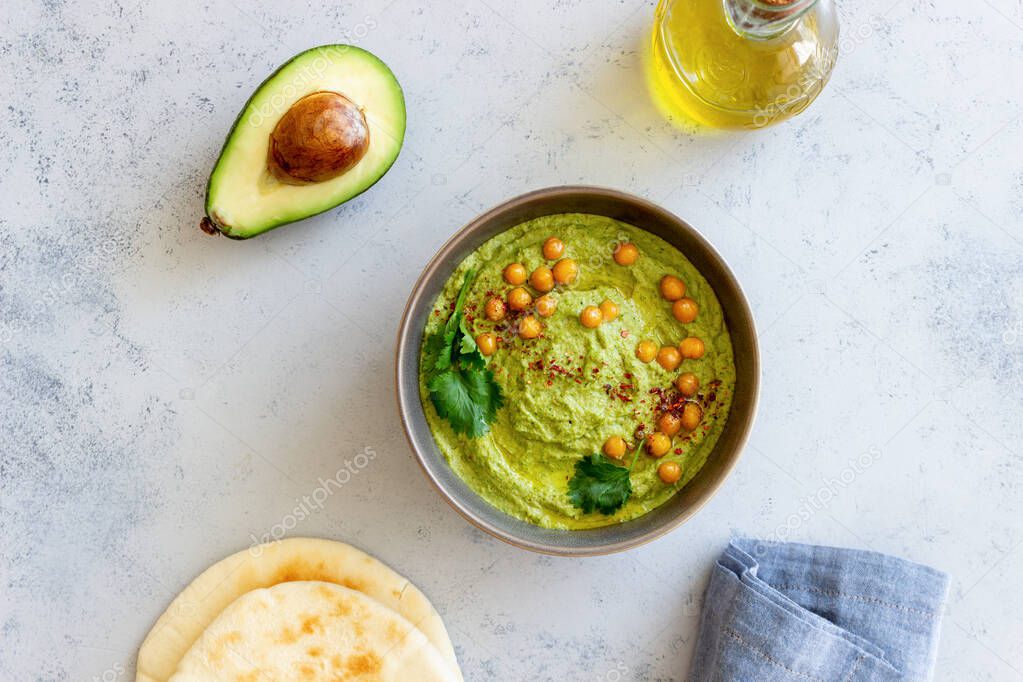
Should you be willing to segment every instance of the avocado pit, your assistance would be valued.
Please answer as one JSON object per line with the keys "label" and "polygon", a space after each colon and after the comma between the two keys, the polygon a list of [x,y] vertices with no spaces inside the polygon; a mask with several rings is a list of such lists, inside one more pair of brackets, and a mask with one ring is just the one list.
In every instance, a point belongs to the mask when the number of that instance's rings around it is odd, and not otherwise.
{"label": "avocado pit", "polygon": [[303,97],[293,104],[276,125],[270,136],[267,164],[268,169],[277,180],[285,184],[298,185],[322,182],[338,177],[352,168],[364,157],[370,145],[369,128],[363,112],[356,104],[342,94],[330,91],[318,91]]}

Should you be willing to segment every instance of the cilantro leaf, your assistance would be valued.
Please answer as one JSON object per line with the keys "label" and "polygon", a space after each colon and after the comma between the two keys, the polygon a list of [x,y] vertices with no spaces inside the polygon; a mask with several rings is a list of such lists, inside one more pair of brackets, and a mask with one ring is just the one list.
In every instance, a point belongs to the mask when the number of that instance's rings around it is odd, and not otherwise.
{"label": "cilantro leaf", "polygon": [[504,400],[502,389],[494,379],[468,328],[463,312],[466,297],[475,273],[471,269],[466,275],[451,315],[442,329],[427,339],[424,349],[424,356],[427,369],[427,386],[431,400],[440,416],[448,421],[457,433],[463,433],[473,438],[486,434]]}
{"label": "cilantro leaf", "polygon": [[458,360],[467,366],[477,369],[482,369],[486,367],[486,362],[482,354],[479,350],[474,338],[466,327],[463,319],[460,329],[461,333],[461,338],[458,349]]}
{"label": "cilantro leaf", "polygon": [[464,368],[459,371],[448,371],[436,374],[428,385],[431,399],[439,415],[448,421],[457,433],[464,433],[472,439],[486,434],[489,430],[489,426],[496,417],[497,410],[503,406],[503,394],[499,385],[494,381],[491,370]]}
{"label": "cilantro leaf", "polygon": [[595,454],[584,457],[575,463],[575,476],[569,481],[568,496],[571,504],[587,513],[597,510],[606,515],[612,515],[625,504],[632,493],[631,472],[636,463],[644,441],[640,440],[635,448],[631,464],[628,468],[616,464],[614,460],[602,454]]}
{"label": "cilantro leaf", "polygon": [[432,373],[433,371],[446,369],[450,364],[450,353],[444,352],[448,347],[444,339],[444,332],[433,334],[427,338],[424,347],[424,362],[427,368],[428,373]]}
{"label": "cilantro leaf", "polygon": [[574,477],[569,481],[569,498],[573,505],[587,513],[597,510],[606,515],[611,515],[624,505],[633,491],[630,478],[631,469],[614,463],[611,459],[602,454],[594,454],[576,461]]}
{"label": "cilantro leaf", "polygon": [[450,368],[459,358],[463,354],[467,354],[472,351],[466,347],[466,337],[468,337],[471,348],[475,349],[475,343],[467,329],[463,313],[463,309],[468,290],[474,276],[474,271],[470,270],[466,274],[461,288],[451,315],[445,324],[442,330],[432,335],[426,340],[425,351],[427,361],[436,371],[444,371]]}
{"label": "cilantro leaf", "polygon": [[444,371],[449,369],[454,361],[452,350],[452,346],[455,341],[456,331],[448,332],[446,330],[432,337],[436,340],[437,353],[434,368],[439,371]]}

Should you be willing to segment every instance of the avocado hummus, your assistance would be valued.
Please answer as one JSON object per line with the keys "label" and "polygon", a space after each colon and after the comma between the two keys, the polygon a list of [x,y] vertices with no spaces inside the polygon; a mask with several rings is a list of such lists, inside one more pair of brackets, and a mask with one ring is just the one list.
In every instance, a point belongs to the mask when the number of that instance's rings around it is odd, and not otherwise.
{"label": "avocado hummus", "polygon": [[[667,501],[700,470],[723,430],[732,400],[735,381],[733,350],[719,302],[706,280],[681,252],[653,234],[605,217],[585,214],[564,214],[536,218],[495,236],[469,255],[451,275],[431,312],[424,338],[440,332],[450,316],[467,272],[475,271],[464,305],[464,330],[471,335],[492,334],[497,346],[485,360],[505,398],[488,432],[474,439],[456,431],[439,415],[429,397],[424,361],[420,362],[420,391],[426,418],[439,448],[455,472],[489,503],[515,517],[551,529],[586,529],[636,519]],[[567,490],[579,459],[600,452],[608,438],[620,435],[632,448],[645,435],[657,430],[658,417],[682,404],[697,403],[703,418],[693,431],[681,430],[671,440],[671,448],[660,459],[641,452],[631,472],[632,495],[613,515],[584,511],[571,503]],[[554,267],[555,260],[546,260],[541,246],[552,235],[564,242],[564,257],[571,257],[579,267],[574,281],[558,285],[548,294],[558,304],[552,316],[540,316],[534,307],[517,312],[510,309],[502,320],[493,321],[484,312],[488,299],[505,299],[514,286],[503,279],[504,267],[520,262],[530,274],[539,266]],[[637,356],[637,344],[644,339],[674,349],[687,337],[698,337],[706,348],[701,358],[683,360],[677,368],[668,371],[657,361],[642,362]],[[685,285],[685,296],[699,304],[697,319],[684,324],[673,317],[672,304],[659,292],[659,282],[666,273],[679,277]],[[579,314],[589,306],[598,306],[607,299],[617,305],[618,315],[594,328],[584,327]],[[699,392],[686,399],[673,385],[681,373],[694,373],[699,381]],[[612,254],[623,243],[635,244],[640,256],[630,265],[618,264]],[[543,325],[537,338],[521,338],[518,323],[528,315]],[[666,462],[678,463],[682,473],[674,483],[665,483],[657,469]],[[521,285],[536,299],[542,294],[527,283]],[[631,455],[620,461],[628,467]]]}

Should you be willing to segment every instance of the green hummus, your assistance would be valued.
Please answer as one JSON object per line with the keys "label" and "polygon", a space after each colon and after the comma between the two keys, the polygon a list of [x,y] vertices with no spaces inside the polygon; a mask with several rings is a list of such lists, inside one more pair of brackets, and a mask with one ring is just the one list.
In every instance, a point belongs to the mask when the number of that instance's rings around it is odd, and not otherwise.
{"label": "green hummus", "polygon": [[[420,392],[426,416],[437,444],[456,473],[492,505],[516,517],[547,528],[580,529],[604,526],[637,518],[667,501],[700,470],[723,430],[733,396],[735,373],[732,347],[719,302],[705,279],[677,249],[650,233],[605,217],[582,214],[563,214],[530,220],[492,238],[459,265],[437,300],[425,330],[427,339],[446,323],[468,269],[478,271],[466,298],[465,315],[470,334],[495,333],[501,341],[487,363],[505,393],[505,403],[487,435],[473,439],[455,433],[448,422],[439,416],[429,398],[421,365]],[[600,452],[607,437],[618,435],[634,444],[638,426],[650,433],[664,404],[679,397],[672,383],[681,372],[694,372],[701,383],[696,398],[703,409],[703,421],[694,432],[675,435],[670,452],[659,460],[642,453],[631,474],[633,492],[627,503],[612,516],[583,512],[569,502],[568,484],[581,457]],[[512,287],[502,279],[502,270],[508,263],[522,263],[528,272],[541,265],[554,265],[542,257],[541,244],[552,234],[566,243],[565,255],[580,265],[577,280],[550,293],[558,305],[553,317],[538,318],[544,326],[541,337],[527,341],[515,335],[515,316],[493,323],[482,314],[487,298],[504,297]],[[675,347],[687,335],[702,338],[707,350],[699,360],[686,359],[676,371],[665,371],[656,361],[645,364],[636,358],[636,345],[644,338]],[[678,275],[700,307],[697,319],[687,325],[677,322],[657,286],[664,274]],[[619,305],[620,316],[593,329],[584,328],[579,319],[581,309],[608,299]],[[641,255],[632,266],[617,265],[612,256],[616,244],[632,241]],[[663,483],[657,473],[658,465],[668,460],[680,463],[683,477],[673,485]]]}

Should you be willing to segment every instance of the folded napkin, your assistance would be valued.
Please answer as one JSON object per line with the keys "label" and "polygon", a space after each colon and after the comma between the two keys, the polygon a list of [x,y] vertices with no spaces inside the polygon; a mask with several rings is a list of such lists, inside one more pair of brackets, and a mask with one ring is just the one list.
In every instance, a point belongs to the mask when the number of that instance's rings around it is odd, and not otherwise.
{"label": "folded napkin", "polygon": [[733,539],[716,564],[705,596],[698,640],[690,674],[695,682],[709,680],[744,681],[794,680],[832,682],[926,680],[931,678],[949,577],[929,567],[874,552],[799,544]]}

